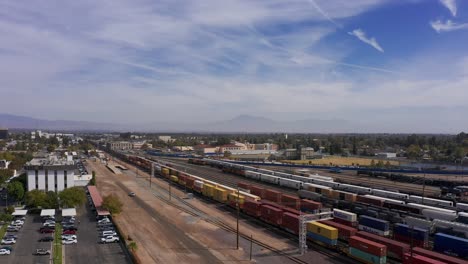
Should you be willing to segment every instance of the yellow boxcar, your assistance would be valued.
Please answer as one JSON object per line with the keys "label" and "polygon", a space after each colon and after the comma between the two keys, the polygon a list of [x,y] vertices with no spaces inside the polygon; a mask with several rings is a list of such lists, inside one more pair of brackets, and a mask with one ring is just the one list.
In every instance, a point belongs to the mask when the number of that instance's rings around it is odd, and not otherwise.
{"label": "yellow boxcar", "polygon": [[177,182],[178,182],[178,177],[174,175],[171,175],[170,177],[172,181]]}
{"label": "yellow boxcar", "polygon": [[167,168],[162,168],[161,170],[163,175],[167,175],[165,176],[169,175],[169,169]]}
{"label": "yellow boxcar", "polygon": [[237,193],[229,193],[228,196],[228,204],[233,207],[235,208],[236,207],[236,203],[239,202],[239,207],[242,208],[243,208],[244,200],[245,200],[244,196],[240,195],[239,196],[239,201],[237,201],[238,199]]}
{"label": "yellow boxcar", "polygon": [[213,198],[214,192],[215,187],[213,185],[209,184],[204,184],[203,187],[202,194],[205,196]]}
{"label": "yellow boxcar", "polygon": [[179,179],[178,183],[183,186],[187,185],[186,184],[186,182],[180,179]]}
{"label": "yellow boxcar", "polygon": [[219,188],[215,188],[213,198],[217,201],[224,203],[228,202],[227,201],[228,194],[227,190],[226,190]]}
{"label": "yellow boxcar", "polygon": [[308,222],[307,225],[307,231],[317,234],[332,240],[337,239],[338,239],[338,229],[316,222]]}

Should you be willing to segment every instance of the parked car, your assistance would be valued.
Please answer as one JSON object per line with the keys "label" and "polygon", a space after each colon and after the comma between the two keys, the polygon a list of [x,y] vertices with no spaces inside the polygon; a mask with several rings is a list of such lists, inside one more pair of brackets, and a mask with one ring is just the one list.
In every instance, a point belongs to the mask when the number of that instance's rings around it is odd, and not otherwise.
{"label": "parked car", "polygon": [[128,195],[131,197],[135,197],[137,195],[133,192],[130,192]]}
{"label": "parked car", "polygon": [[9,232],[18,232],[19,230],[19,228],[10,226],[8,226],[6,231]]}
{"label": "parked car", "polygon": [[50,228],[42,228],[38,231],[40,231],[40,233],[51,233],[55,232],[55,230]]}
{"label": "parked car", "polygon": [[110,243],[119,242],[120,238],[119,240],[119,237],[115,236],[107,236],[102,238],[101,239],[101,243]]}
{"label": "parked car", "polygon": [[117,233],[114,231],[104,231],[100,234],[102,234],[102,236],[117,236]]}
{"label": "parked car", "polygon": [[12,238],[16,239],[17,237],[17,235],[11,234],[8,234],[4,235],[4,238]]}
{"label": "parked car", "polygon": [[45,223],[44,222],[43,227],[55,227],[55,223]]}
{"label": "parked car", "polygon": [[75,239],[77,239],[77,236],[75,235],[62,235],[61,238],[62,236],[62,240]]}
{"label": "parked car", "polygon": [[75,244],[77,243],[77,239],[65,239],[67,240],[62,240],[62,244],[67,245],[71,244]]}
{"label": "parked car", "polygon": [[51,236],[46,236],[41,238],[37,241],[40,242],[47,242],[54,241],[54,238]]}
{"label": "parked car", "polygon": [[63,230],[72,230],[76,231],[79,229],[77,227],[71,226],[70,226],[63,227]]}
{"label": "parked car", "polygon": [[32,254],[37,255],[49,255],[51,254],[50,250],[42,249],[36,249],[36,251]]}
{"label": "parked car", "polygon": [[4,248],[0,249],[0,255],[10,255],[11,253],[11,251],[6,249],[2,249]]}
{"label": "parked car", "polygon": [[2,239],[1,244],[4,245],[9,245],[14,244],[16,243],[16,239],[12,238],[4,238],[6,239]]}
{"label": "parked car", "polygon": [[13,252],[13,248],[14,247],[10,246],[5,245],[5,246],[0,247],[0,249],[5,249],[11,251],[9,252]]}
{"label": "parked car", "polygon": [[76,233],[76,231],[72,230],[66,230],[61,234],[66,235],[70,235],[68,234],[75,235]]}

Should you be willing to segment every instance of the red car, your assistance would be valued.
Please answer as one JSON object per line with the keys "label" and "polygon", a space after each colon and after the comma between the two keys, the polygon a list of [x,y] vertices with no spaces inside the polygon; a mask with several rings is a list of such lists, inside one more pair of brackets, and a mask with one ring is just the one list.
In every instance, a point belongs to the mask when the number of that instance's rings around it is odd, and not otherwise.
{"label": "red car", "polygon": [[52,229],[40,229],[40,233],[52,233],[55,231]]}
{"label": "red car", "polygon": [[72,235],[76,234],[76,231],[72,230],[65,230],[65,232],[64,230],[62,234],[64,235],[68,235],[71,234]]}

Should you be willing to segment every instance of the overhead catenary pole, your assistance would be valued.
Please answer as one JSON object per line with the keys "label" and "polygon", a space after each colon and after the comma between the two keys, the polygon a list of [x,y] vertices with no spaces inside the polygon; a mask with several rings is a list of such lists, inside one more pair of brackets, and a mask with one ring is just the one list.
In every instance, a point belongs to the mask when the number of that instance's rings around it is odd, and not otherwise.
{"label": "overhead catenary pole", "polygon": [[151,190],[152,178],[153,176],[154,178],[154,164],[155,163],[151,162],[151,174],[149,178],[149,184]]}
{"label": "overhead catenary pole", "polygon": [[250,240],[250,253],[249,260],[252,260],[252,256],[253,246],[253,238],[251,233]]}
{"label": "overhead catenary pole", "polygon": [[239,248],[239,216],[240,212],[239,207],[239,195],[240,191],[238,186],[237,191],[236,203],[237,215],[236,221],[237,227],[236,243],[237,251]]}

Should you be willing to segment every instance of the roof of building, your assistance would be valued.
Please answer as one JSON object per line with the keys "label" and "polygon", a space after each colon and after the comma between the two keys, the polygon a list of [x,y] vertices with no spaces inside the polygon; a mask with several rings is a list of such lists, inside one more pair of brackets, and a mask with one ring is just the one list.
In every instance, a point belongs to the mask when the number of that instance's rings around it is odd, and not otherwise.
{"label": "roof of building", "polygon": [[12,213],[13,216],[25,216],[27,214],[28,210],[16,210],[15,208],[15,212]]}
{"label": "roof of building", "polygon": [[74,208],[69,208],[65,209],[62,209],[62,216],[76,216],[76,209]]}
{"label": "roof of building", "polygon": [[101,207],[102,205],[103,200],[96,187],[94,186],[89,186],[87,187],[94,205],[97,209],[97,207]]}
{"label": "roof of building", "polygon": [[216,148],[214,147],[209,145],[203,144],[198,145],[194,146],[194,148]]}
{"label": "roof of building", "polygon": [[41,211],[41,215],[40,213],[41,218],[43,216],[55,216],[55,209],[44,209],[42,210]]}
{"label": "roof of building", "polygon": [[243,146],[239,146],[234,144],[228,144],[220,146],[221,147],[241,147]]}

